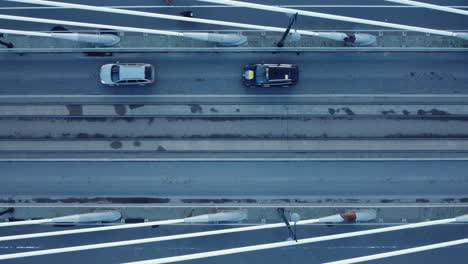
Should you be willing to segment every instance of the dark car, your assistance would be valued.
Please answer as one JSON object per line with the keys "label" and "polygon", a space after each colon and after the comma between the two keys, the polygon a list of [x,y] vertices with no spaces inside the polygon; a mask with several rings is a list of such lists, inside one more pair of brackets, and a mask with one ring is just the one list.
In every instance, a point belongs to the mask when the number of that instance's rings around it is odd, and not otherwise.
{"label": "dark car", "polygon": [[280,86],[287,87],[296,84],[299,78],[298,66],[294,64],[249,64],[243,67],[243,81],[244,85],[251,87],[265,87]]}

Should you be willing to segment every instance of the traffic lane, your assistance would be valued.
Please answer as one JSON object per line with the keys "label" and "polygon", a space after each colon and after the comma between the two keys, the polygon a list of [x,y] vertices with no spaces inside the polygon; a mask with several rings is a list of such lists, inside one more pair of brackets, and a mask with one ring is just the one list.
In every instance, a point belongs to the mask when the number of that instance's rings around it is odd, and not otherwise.
{"label": "traffic lane", "polygon": [[[468,22],[462,15],[421,8],[408,7],[404,8],[374,7],[369,8],[359,7],[306,7],[302,6],[294,8],[305,10],[387,22],[439,29],[458,30],[467,30]],[[133,27],[152,28],[163,30],[210,30],[235,29],[237,28],[207,24],[184,22],[170,20],[90,11],[73,9],[42,8],[44,9],[1,9],[2,14],[64,20],[113,25]],[[134,10],[173,15],[177,15],[188,8],[194,12],[195,17],[209,19],[286,28],[289,17],[281,13],[246,8],[222,6],[218,7],[210,5],[211,6],[175,7],[163,7],[134,8]],[[297,25],[297,29],[313,30],[350,30],[379,29],[391,29],[386,28],[313,17],[301,16]],[[11,29],[34,30],[50,30],[54,25],[39,23],[28,23],[10,20],[2,20],[3,26]],[[437,17],[428,21],[427,17]],[[66,27],[72,29],[78,29],[74,27]]]}
{"label": "traffic lane", "polygon": [[[187,261],[194,264],[203,263],[250,263],[254,261],[258,263],[303,263],[305,259],[312,263],[320,263],[385,252],[464,238],[468,235],[468,225],[462,224],[452,224],[377,234],[365,236],[299,245],[297,246],[243,253],[224,256]],[[152,243],[148,243],[103,249],[33,257],[9,260],[9,263],[23,263],[27,261],[34,261],[38,263],[81,263],[85,262],[94,263],[117,263],[188,254],[250,245],[284,241],[289,235],[285,227],[267,230],[244,232]],[[0,242],[0,254],[4,254],[105,242],[205,231],[236,227],[238,226],[208,225],[173,225],[154,228],[140,228],[128,230],[108,231],[93,233],[6,242]],[[371,263],[425,263],[462,262],[466,255],[467,244],[376,261]],[[367,225],[340,225],[330,226],[320,225],[298,226],[297,233],[299,238],[314,237],[379,228],[386,225]],[[47,226],[23,226],[9,228],[2,231],[2,235],[11,235],[21,233],[29,233],[65,230],[70,228]]]}
{"label": "traffic lane", "polygon": [[[111,57],[89,57],[79,54],[61,54],[25,55],[3,54],[0,64],[4,70],[0,72],[0,94],[34,95],[56,94],[79,95],[99,95],[192,94],[247,94],[251,95],[292,94],[424,94],[438,93],[449,94],[455,93],[462,94],[468,93],[468,74],[466,70],[468,53],[297,53],[173,53],[141,53],[139,54],[115,54]],[[298,84],[291,88],[247,88],[242,85],[241,79],[242,67],[249,63],[294,63],[300,66],[300,79]],[[143,62],[155,64],[156,70],[156,84],[146,87],[107,87],[99,83],[99,69],[102,64],[118,62]]]}
{"label": "traffic lane", "polygon": [[177,199],[292,199],[302,199],[320,201],[328,199],[355,199],[359,201],[374,200],[386,201],[390,199],[417,199],[440,200],[454,198],[466,199],[468,187],[467,161],[350,161],[242,162],[223,161],[217,162],[102,162],[25,162],[5,161],[0,163],[0,167],[3,174],[3,190],[0,195],[5,199],[39,198],[68,197],[72,198],[101,197],[151,197]]}

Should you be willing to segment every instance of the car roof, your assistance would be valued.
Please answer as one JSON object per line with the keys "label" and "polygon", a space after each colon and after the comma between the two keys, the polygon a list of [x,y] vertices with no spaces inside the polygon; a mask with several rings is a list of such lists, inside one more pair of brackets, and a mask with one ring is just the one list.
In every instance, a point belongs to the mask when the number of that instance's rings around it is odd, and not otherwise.
{"label": "car roof", "polygon": [[290,79],[290,68],[282,68],[276,67],[274,68],[270,68],[269,72],[269,76],[268,79],[271,80],[285,80],[286,76],[289,76]]}
{"label": "car roof", "polygon": [[120,80],[137,79],[145,79],[145,69],[144,65],[119,65],[120,67]]}

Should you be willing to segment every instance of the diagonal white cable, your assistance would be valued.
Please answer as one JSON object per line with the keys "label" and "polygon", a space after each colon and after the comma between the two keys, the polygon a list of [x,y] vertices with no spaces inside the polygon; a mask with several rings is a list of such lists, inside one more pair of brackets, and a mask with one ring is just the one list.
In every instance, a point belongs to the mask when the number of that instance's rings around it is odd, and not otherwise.
{"label": "diagonal white cable", "polygon": [[466,239],[461,239],[428,245],[417,247],[400,250],[382,253],[365,256],[336,261],[324,263],[322,264],[348,264],[357,263],[385,258],[402,255],[420,252],[430,250],[446,247],[458,245],[468,243],[468,238],[464,238]]}
{"label": "diagonal white cable", "polygon": [[[156,242],[180,239],[191,238],[195,237],[215,235],[258,230],[276,228],[285,226],[285,223],[275,223],[273,224],[268,224],[256,226],[251,226],[235,228],[216,230],[174,235],[169,236],[148,238],[114,242],[86,245],[52,249],[33,251],[18,253],[0,255],[0,260],[12,259],[19,258],[43,255],[62,253],[95,249],[130,245]],[[319,218],[299,221],[296,223],[299,225],[311,224],[320,222]],[[142,225],[140,224],[131,224],[134,225]]]}
{"label": "diagonal white cable", "polygon": [[179,32],[167,31],[150,29],[129,27],[117,26],[100,24],[69,21],[50,19],[37,18],[20,16],[6,15],[0,14],[0,19],[11,20],[23,21],[28,22],[45,23],[50,24],[58,24],[74,26],[80,27],[97,28],[103,28],[116,30],[120,31],[137,32],[153,34],[165,35],[180,36],[184,36],[184,34]]}
{"label": "diagonal white cable", "polygon": [[[0,29],[0,33],[12,34],[21,35],[33,36],[46,37],[51,37],[51,34],[49,33],[40,32],[30,31],[16,30],[4,29]],[[2,226],[2,223],[0,223],[0,226]]]}
{"label": "diagonal white cable", "polygon": [[[34,238],[54,236],[65,235],[94,232],[115,230],[137,228],[158,225],[168,225],[182,223],[184,222],[184,219],[174,219],[172,220],[166,220],[146,222],[142,223],[128,224],[106,226],[87,228],[68,230],[57,231],[26,234],[6,236],[0,237],[0,241],[6,241],[24,239],[29,239]],[[51,222],[51,219],[43,219],[49,221],[39,222],[44,223]],[[12,222],[14,223],[29,222],[27,221],[21,221],[19,222]],[[25,224],[31,224],[30,222]],[[32,221],[37,221],[36,219]]]}
{"label": "diagonal white cable", "polygon": [[[79,4],[67,3],[53,1],[39,0],[6,0],[8,1],[24,3],[52,6],[70,8],[94,11],[112,13],[157,18],[183,21],[190,22],[200,23],[233,27],[253,29],[270,31],[277,32],[284,32],[285,28],[265,26],[232,22],[223,21],[197,18],[193,18],[187,17],[170,15],[155,13],[122,9],[106,7],[95,6]],[[302,30],[295,31],[300,34],[306,35],[317,36],[318,34],[317,32]]]}
{"label": "diagonal white cable", "polygon": [[451,219],[446,219],[417,223],[395,226],[360,231],[324,236],[301,239],[297,241],[288,241],[242,247],[198,253],[178,256],[148,260],[126,263],[129,264],[156,264],[169,263],[181,261],[198,259],[233,254],[275,248],[318,242],[366,235],[415,228],[451,223],[457,221],[457,218],[449,218]]}
{"label": "diagonal white cable", "polygon": [[[166,220],[147,222],[135,224],[130,224],[110,226],[87,228],[37,233],[16,235],[6,236],[0,237],[0,241],[5,241],[43,237],[83,233],[112,230],[136,228],[157,225],[163,225],[183,223],[204,223],[226,221],[242,221],[247,215],[241,211],[232,211],[230,212],[224,212],[194,216],[181,219]],[[377,213],[373,210],[358,210],[356,211],[350,211],[343,214],[338,214],[315,219],[311,219],[299,221],[295,224],[302,225],[317,223],[339,223],[347,221],[370,221],[375,219]],[[286,225],[283,223],[276,223],[257,226],[244,227],[240,228],[228,229],[225,231],[217,231],[215,232],[227,233],[267,229],[280,227]],[[54,223],[63,221],[63,216],[62,218],[58,218],[39,220],[32,220],[35,221],[41,221]],[[21,222],[14,222],[17,223],[24,223],[29,221],[23,221]],[[69,218],[74,216],[68,216]]]}
{"label": "diagonal white cable", "polygon": [[153,264],[170,263],[174,262],[212,257],[260,250],[299,245],[344,238],[374,234],[394,231],[413,228],[430,226],[450,223],[458,221],[456,218],[450,218],[448,219],[444,219],[419,223],[379,228],[333,235],[314,237],[301,239],[297,241],[293,240],[273,243],[256,245],[236,248],[225,249],[206,252],[185,255],[163,258],[131,262],[126,264]]}
{"label": "diagonal white cable", "polygon": [[265,5],[247,2],[238,1],[230,0],[198,0],[198,1],[242,7],[264,10],[276,12],[295,14],[296,13],[303,16],[317,17],[327,19],[343,21],[364,24],[384,27],[401,29],[406,30],[440,35],[457,37],[466,38],[466,35],[459,33],[443,30],[419,27],[393,23],[384,22],[372,20],[357,18],[345,16],[335,15],[324,13],[287,8],[276,6]]}
{"label": "diagonal white cable", "polygon": [[[0,223],[0,227],[6,227],[24,225],[30,225],[46,223],[50,223],[51,221],[51,219],[40,219],[36,220],[30,220],[20,221],[8,222],[4,222]],[[4,32],[7,33],[8,30]]]}
{"label": "diagonal white cable", "polygon": [[409,5],[413,6],[426,8],[431,9],[448,12],[460,14],[464,15],[468,15],[468,11],[455,8],[426,3],[417,1],[405,0],[387,0],[385,1],[391,2]]}

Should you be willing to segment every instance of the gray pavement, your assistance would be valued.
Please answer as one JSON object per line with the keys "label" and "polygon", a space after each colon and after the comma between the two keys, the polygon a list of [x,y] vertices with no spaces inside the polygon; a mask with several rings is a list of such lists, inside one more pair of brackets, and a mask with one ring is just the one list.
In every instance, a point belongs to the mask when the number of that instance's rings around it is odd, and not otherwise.
{"label": "gray pavement", "polygon": [[252,159],[321,160],[364,160],[384,160],[414,160],[423,159],[444,160],[451,159],[468,160],[468,145],[465,139],[346,139],[314,139],[310,140],[298,139],[282,139],[278,140],[264,139],[206,139],[176,140],[120,140],[112,139],[104,140],[100,139],[86,140],[23,140],[0,140],[0,159],[7,160],[29,159],[34,160],[89,160],[93,159],[118,160],[195,160],[199,159],[212,160],[245,160]]}
{"label": "gray pavement", "polygon": [[92,118],[85,117],[77,118],[45,118],[37,117],[9,118],[0,118],[0,137],[4,139],[45,139],[49,140],[86,139],[140,140],[147,139],[271,139],[285,138],[294,139],[360,138],[462,138],[467,137],[468,125],[464,117],[426,117],[403,118],[395,117],[360,117],[348,116],[346,117],[204,117],[143,117],[139,118],[131,117],[109,118],[104,117]]}
{"label": "gray pavement", "polygon": [[362,116],[403,116],[407,117],[442,116],[464,116],[468,115],[468,106],[465,104],[455,104],[449,103],[449,105],[434,104],[420,105],[416,104],[406,105],[397,104],[393,105],[383,104],[365,104],[361,105],[351,104],[343,104],[339,105],[333,104],[318,105],[312,104],[229,104],[224,103],[220,104],[128,104],[115,104],[111,105],[101,104],[38,104],[34,105],[28,104],[14,104],[0,105],[0,117],[78,117],[82,116],[93,117],[120,117],[125,116],[129,117],[162,116],[230,116],[273,116],[277,117],[288,116],[332,116],[334,117],[355,115]]}
{"label": "gray pavement", "polygon": [[[1,206],[18,205],[16,217],[29,218],[109,207],[120,207],[126,217],[160,219],[232,208],[249,210],[249,223],[277,221],[276,207],[284,206],[310,217],[362,206],[379,210],[379,220],[369,225],[308,226],[299,228],[301,238],[380,227],[389,223],[401,223],[451,217],[466,212],[468,183],[466,153],[467,52],[447,53],[386,52],[294,53],[182,53],[110,54],[94,57],[79,54],[0,54],[0,138],[0,168],[3,190],[0,195]],[[467,225],[457,224],[343,240],[194,261],[189,263],[304,263],[318,263],[462,238],[468,235]],[[288,234],[285,229],[211,237],[23,259],[7,263],[112,263],[139,260],[284,240]],[[255,2],[441,29],[466,30],[468,23],[464,16],[370,0],[350,1],[260,0]],[[288,19],[283,14],[213,5],[191,0],[175,0],[174,6],[166,6],[164,0],[117,0],[101,5],[126,6],[131,9],[171,14],[190,9],[199,17],[284,27]],[[33,8],[29,5],[0,1],[0,13],[172,30],[237,30],[230,28],[56,8]],[[220,225],[181,225],[0,243],[0,254],[109,241],[192,232],[227,227]],[[465,41],[401,32],[337,21],[300,17],[298,29],[367,31],[378,36],[378,47],[450,47],[467,48]],[[301,83],[290,89],[246,89],[240,82],[241,66],[257,62],[298,63],[301,70]],[[156,85],[144,88],[104,87],[98,81],[98,70],[101,65],[116,61],[153,63],[158,71]],[[455,247],[378,261],[372,263],[422,263],[463,262],[468,246]],[[120,47],[130,47],[136,43],[149,47],[213,47],[207,43],[125,33]],[[71,47],[93,47],[52,40],[6,36],[18,46]],[[250,46],[272,46],[279,34],[246,32]],[[340,43],[303,38],[301,43],[287,43],[292,48],[313,46],[344,50]],[[1,230],[0,235],[58,230],[66,227],[31,226]],[[53,25],[2,21],[5,29],[50,30]],[[426,1],[468,9],[463,0]],[[76,3],[95,4],[92,0],[69,0]],[[12,103],[40,103],[26,108]],[[227,159],[218,153],[233,152]],[[339,161],[350,157],[361,161]],[[69,105],[47,105],[65,102]]]}
{"label": "gray pavement", "polygon": [[[233,53],[211,54],[183,53],[153,54],[115,54],[111,57],[89,57],[78,54],[48,55],[23,55],[3,54],[1,64],[5,70],[0,72],[0,95],[126,95],[130,96],[141,95],[182,95],[181,98],[196,95],[256,95],[341,94],[468,94],[466,65],[467,53],[434,53],[430,54],[414,53],[303,53],[292,56],[288,54],[271,54]],[[245,88],[241,83],[241,70],[243,65],[256,62],[297,63],[300,68],[300,80],[297,86],[290,88],[267,89],[253,88]],[[101,65],[115,61],[126,62],[145,62],[154,64],[156,68],[156,84],[150,87],[135,88],[119,87],[114,88],[106,87],[99,83],[98,71]],[[216,67],[221,59],[224,67]]]}
{"label": "gray pavement", "polygon": [[16,105],[44,105],[45,109],[49,105],[67,105],[71,106],[92,104],[95,105],[115,105],[132,106],[132,110],[146,104],[151,105],[164,104],[168,105],[219,104],[231,105],[236,104],[245,105],[260,104],[258,105],[269,104],[281,104],[316,105],[316,106],[329,104],[350,106],[355,105],[399,105],[397,106],[428,105],[446,106],[455,105],[465,105],[468,101],[468,94],[293,94],[290,93],[286,94],[192,94],[188,95],[180,94],[157,94],[137,95],[113,94],[101,95],[75,95],[71,94],[65,95],[54,94],[30,95],[0,95],[0,102],[4,108]]}
{"label": "gray pavement", "polygon": [[467,161],[358,161],[350,162],[343,161],[261,162],[257,161],[243,162],[169,162],[1,162],[0,167],[4,174],[2,199],[20,200],[78,198],[83,202],[92,197],[143,197],[168,199],[175,202],[219,201],[219,199],[251,199],[259,202],[274,199],[297,199],[309,202],[331,202],[349,199],[355,202],[375,202],[402,201],[413,202],[417,199],[422,199],[432,202],[439,202],[445,199],[467,199],[468,177],[466,173]]}
{"label": "gray pavement", "polygon": [[48,153],[67,152],[153,152],[161,151],[176,152],[261,152],[374,152],[456,152],[465,157],[468,151],[468,140],[462,139],[415,139],[369,139],[341,140],[337,139],[311,140],[292,139],[272,140],[265,139],[261,140],[223,139],[209,139],[207,140],[145,140],[141,141],[125,140],[116,141],[112,140],[49,140],[45,141],[35,140],[24,140],[0,141],[0,152],[44,152]]}

